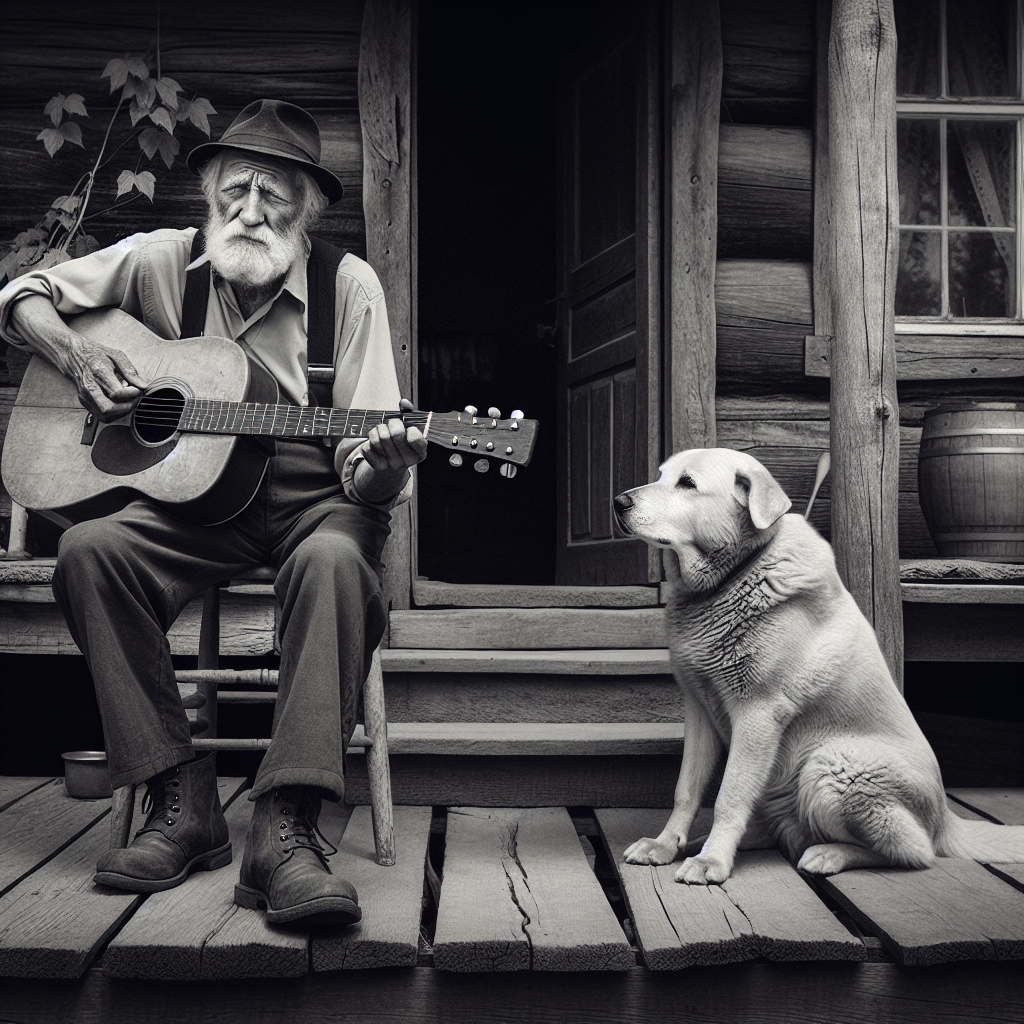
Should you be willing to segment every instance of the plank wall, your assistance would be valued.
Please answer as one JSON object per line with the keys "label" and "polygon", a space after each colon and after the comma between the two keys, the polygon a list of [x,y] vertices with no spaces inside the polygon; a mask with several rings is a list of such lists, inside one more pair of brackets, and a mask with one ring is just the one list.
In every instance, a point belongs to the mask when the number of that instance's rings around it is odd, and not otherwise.
{"label": "plank wall", "polygon": [[[719,151],[718,238],[716,285],[717,349],[717,428],[719,445],[748,451],[767,465],[793,500],[793,510],[803,513],[813,483],[817,459],[829,445],[829,380],[805,375],[805,336],[813,334],[813,123],[816,35],[815,0],[722,0],[723,78]],[[1021,395],[1021,378],[996,380],[906,381],[899,384],[901,428],[899,519],[901,558],[937,557],[918,504],[917,459],[923,413],[941,397],[960,394],[974,396]],[[827,480],[815,504],[811,521],[826,537],[830,537],[831,489]]]}
{"label": "plank wall", "polygon": [[[241,17],[237,5],[187,1],[159,6],[161,71],[182,85],[187,96],[206,96],[217,112],[209,118],[215,140],[244,105],[258,98],[283,98],[313,111],[321,130],[324,163],[338,174],[346,188],[343,200],[326,212],[316,230],[324,239],[365,256],[365,236],[362,203],[362,146],[357,95],[357,73],[363,5],[361,0],[337,0],[331,4],[300,0],[284,5],[267,0],[251,0]],[[0,240],[7,240],[36,223],[57,197],[68,194],[94,157],[115,105],[101,73],[109,60],[129,52],[149,52],[154,75],[157,32],[157,6],[113,0],[100,4],[83,4],[74,0],[55,0],[45,5],[5,5],[0,16],[0,215]],[[153,203],[142,197],[115,213],[101,213],[114,200],[117,176],[124,168],[134,169],[141,150],[133,139],[100,175],[89,206],[88,229],[104,246],[135,232],[200,224],[206,210],[195,178],[184,165],[184,154],[206,139],[200,130],[188,124],[176,131],[182,151],[170,170],[159,160],[143,163],[158,179]],[[51,123],[43,108],[53,95],[81,93],[91,117],[81,119],[85,150],[68,143],[51,159],[35,136]],[[6,353],[0,342],[0,440],[24,366],[23,356]],[[11,500],[0,486],[0,547],[5,540]],[[123,138],[129,120],[121,111],[119,127]]]}

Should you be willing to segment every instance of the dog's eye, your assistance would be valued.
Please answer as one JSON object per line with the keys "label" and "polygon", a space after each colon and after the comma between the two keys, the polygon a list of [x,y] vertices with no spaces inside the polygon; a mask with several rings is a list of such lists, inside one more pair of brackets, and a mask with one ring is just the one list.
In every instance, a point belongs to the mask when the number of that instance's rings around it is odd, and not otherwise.
{"label": "dog's eye", "polygon": [[677,487],[688,489],[695,489],[696,485],[693,479],[688,475],[684,475],[677,481]]}

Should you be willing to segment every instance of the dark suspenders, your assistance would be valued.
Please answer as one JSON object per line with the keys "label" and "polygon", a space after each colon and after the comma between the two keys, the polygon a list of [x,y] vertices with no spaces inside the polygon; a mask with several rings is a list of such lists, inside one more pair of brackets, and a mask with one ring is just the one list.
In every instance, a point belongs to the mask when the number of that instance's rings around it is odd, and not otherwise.
{"label": "dark suspenders", "polygon": [[[310,237],[311,248],[307,266],[307,358],[310,404],[331,407],[335,333],[336,276],[339,265],[347,251],[315,237]],[[187,271],[182,308],[182,338],[199,337],[204,333],[212,270],[212,265],[206,263]],[[205,250],[205,242],[201,229],[193,239],[189,263],[195,262]]]}

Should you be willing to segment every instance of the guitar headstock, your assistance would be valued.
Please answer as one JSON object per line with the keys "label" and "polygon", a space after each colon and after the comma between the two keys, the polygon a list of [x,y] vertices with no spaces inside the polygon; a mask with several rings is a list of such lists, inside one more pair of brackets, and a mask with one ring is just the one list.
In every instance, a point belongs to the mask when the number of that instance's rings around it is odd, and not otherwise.
{"label": "guitar headstock", "polygon": [[479,459],[484,456],[500,460],[509,464],[508,471],[502,466],[503,475],[514,476],[514,467],[526,467],[532,458],[539,421],[527,419],[517,409],[509,418],[501,419],[499,409],[491,408],[486,415],[481,415],[470,405],[463,412],[431,413],[425,433],[428,440],[448,450],[463,459]]}

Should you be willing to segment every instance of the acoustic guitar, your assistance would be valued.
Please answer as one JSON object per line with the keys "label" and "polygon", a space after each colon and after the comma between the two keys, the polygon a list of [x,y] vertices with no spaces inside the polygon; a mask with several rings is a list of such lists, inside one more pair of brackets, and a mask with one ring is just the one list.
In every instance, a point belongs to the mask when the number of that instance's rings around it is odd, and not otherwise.
{"label": "acoustic guitar", "polygon": [[208,525],[230,519],[248,504],[261,482],[271,452],[261,438],[322,443],[365,438],[375,425],[396,418],[419,428],[428,441],[463,457],[501,460],[507,476],[530,463],[538,426],[535,420],[481,416],[469,411],[440,414],[431,412],[300,407],[280,402],[276,381],[234,342],[216,337],[163,340],[125,312],[112,309],[80,314],[67,320],[78,333],[125,353],[149,385],[127,416],[105,424],[81,406],[73,383],[38,355],[31,359],[12,411],[2,457],[2,479],[12,498],[23,506],[74,521],[114,512],[136,497],[149,498],[184,520]]}

